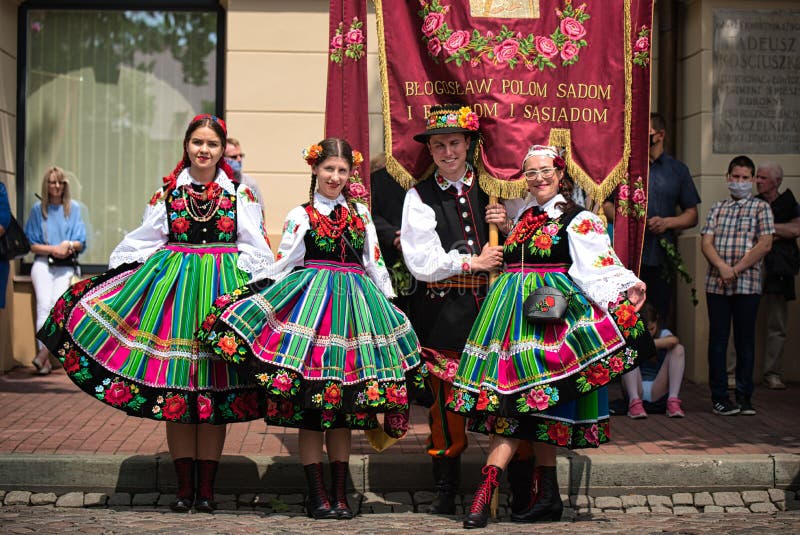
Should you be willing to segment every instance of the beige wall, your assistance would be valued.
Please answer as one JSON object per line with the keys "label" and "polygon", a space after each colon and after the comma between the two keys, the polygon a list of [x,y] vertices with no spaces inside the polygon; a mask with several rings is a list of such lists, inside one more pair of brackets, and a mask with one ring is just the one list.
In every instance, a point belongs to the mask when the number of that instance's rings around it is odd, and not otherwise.
{"label": "beige wall", "polygon": [[[680,285],[678,297],[678,334],[687,348],[687,377],[698,382],[707,382],[707,343],[708,325],[703,284],[707,263],[700,252],[699,232],[712,205],[717,201],[728,197],[724,177],[729,161],[738,154],[719,154],[712,151],[713,13],[715,8],[736,9],[799,9],[796,1],[761,1],[695,0],[686,2],[685,26],[680,30],[681,40],[679,44],[679,88],[677,122],[678,133],[676,155],[689,166],[703,202],[700,206],[699,226],[684,233],[679,242],[680,250],[694,279],[701,303],[695,308],[690,304],[688,286]],[[755,162],[773,160],[780,162],[785,170],[784,186],[800,194],[800,154],[755,154],[751,156]],[[790,329],[783,361],[785,377],[791,380],[800,380],[800,363],[787,348],[800,346],[800,330]],[[765,331],[763,308],[759,315],[757,330],[757,350],[755,378],[760,379]],[[800,325],[800,302],[790,303],[789,325]]]}
{"label": "beige wall", "polygon": [[[266,198],[266,223],[273,247],[277,247],[284,216],[292,208],[308,199],[309,170],[301,156],[301,150],[324,136],[325,93],[328,59],[328,2],[319,0],[228,0],[227,5],[226,95],[225,110],[229,133],[241,141],[245,152],[244,171],[257,180]],[[370,120],[372,152],[382,151],[381,105],[377,53],[377,37],[374,12],[371,2],[367,24],[369,53],[367,58],[370,77],[369,110],[363,110],[364,120]]]}

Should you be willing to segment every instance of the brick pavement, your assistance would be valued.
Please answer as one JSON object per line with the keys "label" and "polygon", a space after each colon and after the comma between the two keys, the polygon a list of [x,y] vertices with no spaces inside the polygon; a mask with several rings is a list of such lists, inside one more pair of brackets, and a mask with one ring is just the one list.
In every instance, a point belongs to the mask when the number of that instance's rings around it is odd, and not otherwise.
{"label": "brick pavement", "polygon": [[[35,376],[31,368],[18,368],[0,378],[0,404],[4,409],[0,415],[0,453],[67,454],[154,454],[167,451],[163,423],[130,417],[88,396],[71,383],[61,369],[46,377]],[[651,415],[648,419],[633,421],[624,416],[612,417],[612,442],[596,450],[582,450],[586,456],[620,455],[699,455],[800,453],[800,430],[796,424],[796,408],[800,402],[800,385],[794,384],[784,391],[773,391],[758,387],[753,398],[758,416],[719,417],[711,414],[706,385],[687,384],[682,393],[687,418],[670,420],[663,415]],[[290,456],[297,453],[297,430],[266,426],[260,421],[230,425],[224,455]],[[414,406],[411,427],[407,436],[388,451],[392,454],[418,454],[423,451],[427,430],[425,409]],[[375,454],[358,432],[353,441],[353,454]],[[488,442],[485,436],[472,434],[470,438],[473,453],[478,447],[485,453]],[[612,399],[619,389],[612,386]]]}

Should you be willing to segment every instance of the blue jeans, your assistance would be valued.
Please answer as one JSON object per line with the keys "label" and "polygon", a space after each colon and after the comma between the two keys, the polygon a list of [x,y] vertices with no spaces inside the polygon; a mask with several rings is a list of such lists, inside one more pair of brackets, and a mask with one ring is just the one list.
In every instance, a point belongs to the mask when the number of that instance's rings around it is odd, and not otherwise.
{"label": "blue jeans", "polygon": [[708,365],[709,369],[709,384],[713,403],[728,400],[727,385],[726,355],[732,320],[736,355],[736,398],[749,400],[753,391],[753,375],[755,355],[755,326],[760,294],[726,295],[706,293],[709,325]]}

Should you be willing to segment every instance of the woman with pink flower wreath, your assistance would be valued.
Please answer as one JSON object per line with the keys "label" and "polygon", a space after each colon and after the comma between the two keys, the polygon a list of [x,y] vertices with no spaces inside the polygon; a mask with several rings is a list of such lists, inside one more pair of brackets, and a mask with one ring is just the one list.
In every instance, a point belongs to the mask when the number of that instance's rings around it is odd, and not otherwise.
{"label": "woman with pink flower wreath", "polygon": [[[529,194],[515,211],[507,201],[508,213],[518,213],[505,241],[503,251],[505,269],[491,287],[468,338],[453,383],[447,409],[471,417],[470,429],[491,435],[490,448],[480,487],[476,490],[464,528],[486,527],[492,494],[498,486],[498,479],[522,441],[532,441],[535,460],[529,489],[511,488],[526,495],[513,497],[511,521],[526,522],[560,519],[563,508],[556,476],[556,447],[578,448],[595,447],[609,440],[608,397],[604,386],[612,379],[636,367],[640,353],[645,359],[653,349],[652,341],[637,313],[645,299],[645,285],[619,261],[608,238],[604,223],[594,214],[575,204],[571,197],[572,183],[563,176],[565,163],[554,147],[533,145],[522,160],[522,173],[527,182]],[[549,323],[527,320],[523,304],[537,289],[546,286],[556,289],[566,298],[566,312]],[[544,313],[556,304],[554,296],[544,296],[535,301],[535,308]]]}
{"label": "woman with pink flower wreath", "polygon": [[37,337],[60,359],[69,378],[93,397],[131,415],[166,422],[167,443],[176,470],[178,487],[172,511],[214,511],[213,486],[229,423],[253,420],[263,415],[264,397],[259,387],[204,347],[193,337],[217,296],[264,276],[275,260],[264,235],[261,208],[249,187],[233,180],[233,172],[223,158],[227,135],[224,121],[206,113],[191,120],[183,140],[183,157],[147,205],[141,226],[127,234],[110,256],[109,271],[78,283],[60,297]]}
{"label": "woman with pink flower wreath", "polygon": [[[256,284],[219,298],[200,335],[220,357],[236,364],[264,388],[268,398],[265,418],[268,424],[299,428],[299,454],[308,481],[307,514],[316,519],[348,519],[355,516],[347,501],[346,488],[352,429],[378,429],[377,413],[385,413],[383,429],[390,437],[399,438],[407,432],[409,407],[406,379],[420,364],[418,340],[406,316],[386,299],[394,297],[391,281],[379,248],[376,230],[365,205],[354,201],[367,195],[357,170],[363,159],[344,139],[329,138],[304,150],[305,161],[311,166],[310,201],[288,212],[272,278],[276,282],[265,289]],[[327,449],[332,478],[331,493],[326,490],[323,479],[323,443]]]}

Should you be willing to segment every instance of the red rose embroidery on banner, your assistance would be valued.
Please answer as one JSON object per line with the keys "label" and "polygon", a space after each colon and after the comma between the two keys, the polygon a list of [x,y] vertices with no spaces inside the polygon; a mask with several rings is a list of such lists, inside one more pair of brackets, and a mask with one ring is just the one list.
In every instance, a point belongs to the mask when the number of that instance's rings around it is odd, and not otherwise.
{"label": "red rose embroidery on banner", "polygon": [[560,31],[572,40],[578,40],[582,38],[586,35],[586,31],[584,25],[571,17],[565,17],[560,24]]}
{"label": "red rose embroidery on banner", "polygon": [[441,43],[439,39],[434,37],[428,41],[427,47],[430,54],[434,56],[438,55],[442,48]]}
{"label": "red rose embroidery on banner", "polygon": [[494,47],[494,53],[497,61],[506,63],[516,55],[519,49],[519,45],[518,41],[511,39],[506,39],[501,43]]}
{"label": "red rose embroidery on banner", "polygon": [[562,59],[566,62],[570,61],[576,58],[579,50],[579,48],[571,42],[567,42],[562,49],[560,55]]}
{"label": "red rose embroidery on banner", "polygon": [[348,44],[358,44],[363,42],[363,34],[361,30],[357,28],[353,28],[348,31],[346,35],[345,39]]}
{"label": "red rose embroidery on banner", "polygon": [[444,17],[444,13],[438,12],[430,12],[424,20],[422,27],[422,31],[425,36],[430,37],[443,25],[445,16]]}
{"label": "red rose embroidery on banner", "polygon": [[584,38],[587,33],[584,22],[590,18],[584,3],[575,8],[570,0],[564,0],[563,7],[554,9],[559,21],[557,28],[542,35],[523,34],[504,24],[499,28],[487,29],[483,34],[475,28],[452,28],[452,22],[446,18],[451,6],[444,0],[421,0],[418,14],[422,20],[421,29],[429,54],[438,63],[443,46],[446,54],[445,63],[454,62],[458,67],[466,65],[477,66],[484,61],[514,69],[521,63],[529,70],[536,69],[557,68],[552,59],[560,53],[561,65],[565,67],[578,62],[578,50],[589,45]]}
{"label": "red rose embroidery on banner", "polygon": [[451,55],[458,51],[461,48],[467,45],[470,41],[470,36],[469,32],[462,30],[452,32],[454,33],[445,41],[444,46],[445,50]]}
{"label": "red rose embroidery on banner", "polygon": [[548,37],[541,36],[537,36],[535,40],[536,49],[539,53],[547,58],[552,57],[558,53],[558,48],[554,41]]}

